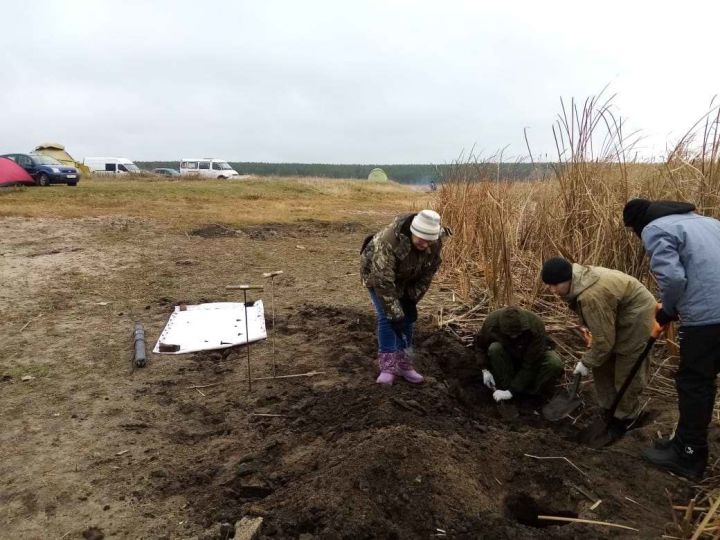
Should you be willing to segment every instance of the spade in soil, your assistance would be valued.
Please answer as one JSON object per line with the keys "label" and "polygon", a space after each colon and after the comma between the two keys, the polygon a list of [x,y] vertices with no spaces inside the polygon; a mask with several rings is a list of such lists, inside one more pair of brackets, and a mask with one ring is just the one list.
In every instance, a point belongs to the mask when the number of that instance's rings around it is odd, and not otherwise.
{"label": "spade in soil", "polygon": [[583,403],[578,394],[578,390],[581,379],[581,374],[577,373],[574,377],[572,385],[568,393],[561,392],[551,400],[543,407],[542,412],[544,418],[552,422],[557,422],[577,409]]}
{"label": "spade in soil", "polygon": [[597,449],[612,444],[622,436],[623,429],[613,429],[614,419],[614,415],[621,400],[630,384],[648,355],[659,334],[654,330],[643,351],[639,356],[615,397],[611,405],[610,409],[580,434],[580,441],[590,447]]}

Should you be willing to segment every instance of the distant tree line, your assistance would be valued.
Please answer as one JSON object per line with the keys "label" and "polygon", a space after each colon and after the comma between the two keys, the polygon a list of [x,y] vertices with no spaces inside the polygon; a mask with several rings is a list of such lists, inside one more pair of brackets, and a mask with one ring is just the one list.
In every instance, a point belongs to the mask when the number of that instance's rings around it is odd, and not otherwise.
{"label": "distant tree line", "polygon": [[[439,182],[456,176],[458,167],[470,168],[473,177],[488,179],[498,178],[511,181],[537,179],[545,176],[551,172],[552,164],[508,163],[483,163],[436,165],[426,164],[319,164],[243,162],[230,162],[231,166],[241,175],[278,176],[297,176],[366,179],[372,169],[378,167],[383,169],[391,180],[405,184],[427,184],[432,181]],[[150,170],[154,168],[162,167],[179,169],[179,161],[137,161],[136,164],[142,169]]]}

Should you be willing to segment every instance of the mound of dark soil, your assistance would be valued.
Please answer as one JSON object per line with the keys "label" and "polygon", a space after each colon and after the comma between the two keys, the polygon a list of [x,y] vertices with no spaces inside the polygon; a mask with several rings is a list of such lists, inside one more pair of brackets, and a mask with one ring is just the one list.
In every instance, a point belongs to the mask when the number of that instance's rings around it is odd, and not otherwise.
{"label": "mound of dark soil", "polygon": [[278,238],[296,238],[319,237],[327,237],[333,234],[342,233],[366,233],[370,230],[365,226],[356,222],[336,222],[312,220],[303,220],[296,223],[271,223],[246,227],[240,230],[251,239],[255,239],[264,240]]}
{"label": "mound of dark soil", "polygon": [[[184,494],[194,518],[208,527],[221,522],[233,523],[245,516],[263,516],[262,538],[435,538],[608,538],[609,529],[575,525],[549,525],[536,519],[539,512],[557,516],[580,516],[642,527],[644,537],[659,537],[663,523],[652,509],[666,506],[665,489],[673,488],[672,478],[643,466],[636,452],[616,448],[600,452],[584,449],[573,440],[577,427],[545,423],[533,406],[521,408],[521,417],[508,423],[501,420],[470,351],[447,333],[421,333],[418,340],[418,367],[427,377],[425,384],[416,387],[399,380],[389,389],[374,384],[376,369],[369,359],[374,351],[373,318],[367,313],[325,306],[304,306],[277,327],[289,339],[305,339],[327,358],[326,365],[338,368],[339,378],[332,384],[303,379],[265,385],[257,399],[257,406],[271,405],[276,416],[251,418],[261,441],[252,452],[237,453],[238,443],[232,443],[232,427],[222,422],[207,426],[200,435],[224,437],[205,456],[163,483],[164,495]],[[625,496],[640,498],[648,509],[629,504]],[[595,511],[588,510],[597,499],[604,501]],[[639,444],[627,436],[626,448]]]}
{"label": "mound of dark soil", "polygon": [[[512,538],[522,531],[524,537],[546,537],[545,529],[527,530],[516,515],[508,512],[504,501],[517,492],[531,491],[537,497],[554,502],[547,508],[574,511],[585,498],[572,486],[587,484],[585,477],[561,463],[534,463],[522,454],[564,445],[550,433],[508,428],[489,415],[483,424],[469,419],[441,383],[432,383],[420,389],[402,385],[392,389],[378,388],[370,381],[363,388],[341,388],[327,392],[304,392],[297,402],[274,405],[288,415],[284,425],[272,419],[264,420],[269,434],[260,452],[241,456],[230,456],[222,466],[210,462],[207,469],[180,481],[185,490],[192,483],[194,506],[208,524],[234,520],[246,515],[264,515],[263,535],[291,538],[307,533],[323,538],[427,538],[445,532],[452,537],[476,537],[492,523],[493,538]],[[553,537],[573,538],[573,531],[553,531]]]}
{"label": "mound of dark soil", "polygon": [[236,236],[238,232],[234,229],[220,224],[207,224],[192,230],[190,234],[194,236],[199,236],[205,238],[223,237]]}

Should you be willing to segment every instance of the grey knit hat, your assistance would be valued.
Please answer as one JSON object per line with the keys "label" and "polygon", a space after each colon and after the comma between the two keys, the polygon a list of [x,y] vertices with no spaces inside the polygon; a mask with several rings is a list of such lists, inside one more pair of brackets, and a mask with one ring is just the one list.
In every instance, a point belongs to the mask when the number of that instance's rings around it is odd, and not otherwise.
{"label": "grey knit hat", "polygon": [[411,223],[410,229],[413,235],[428,241],[437,241],[441,232],[441,220],[440,216],[436,211],[426,209],[416,214]]}

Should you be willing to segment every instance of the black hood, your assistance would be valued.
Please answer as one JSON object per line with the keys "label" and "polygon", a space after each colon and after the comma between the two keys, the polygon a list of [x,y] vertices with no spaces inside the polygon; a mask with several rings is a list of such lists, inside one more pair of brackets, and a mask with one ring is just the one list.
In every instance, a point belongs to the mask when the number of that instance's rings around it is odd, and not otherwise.
{"label": "black hood", "polygon": [[633,199],[626,204],[623,211],[623,219],[626,227],[631,227],[639,238],[643,230],[649,223],[659,218],[670,215],[690,213],[696,209],[695,205],[689,203],[674,201],[657,201],[653,202],[646,199]]}

